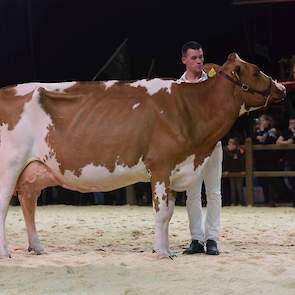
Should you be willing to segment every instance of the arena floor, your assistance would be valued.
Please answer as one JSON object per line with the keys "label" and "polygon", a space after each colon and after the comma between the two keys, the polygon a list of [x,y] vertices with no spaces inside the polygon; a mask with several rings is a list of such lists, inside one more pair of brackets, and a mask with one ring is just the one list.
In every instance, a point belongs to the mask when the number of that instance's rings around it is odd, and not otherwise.
{"label": "arena floor", "polygon": [[[295,294],[295,209],[286,207],[274,208],[262,208],[226,207],[222,210],[222,230],[220,244],[221,255],[216,257],[203,254],[190,256],[180,255],[173,260],[167,259],[157,260],[151,252],[153,236],[153,216],[151,207],[121,206],[98,206],[78,207],[58,205],[37,207],[37,224],[41,239],[47,251],[46,255],[38,256],[28,253],[25,249],[27,244],[23,218],[19,207],[10,207],[7,219],[7,233],[12,259],[0,259],[0,294],[72,294],[122,294],[126,295],[145,294],[182,294],[248,294],[271,294],[280,295]],[[170,229],[170,241],[172,250],[178,253],[182,253],[182,248],[189,243],[188,221],[185,207],[176,207]]]}

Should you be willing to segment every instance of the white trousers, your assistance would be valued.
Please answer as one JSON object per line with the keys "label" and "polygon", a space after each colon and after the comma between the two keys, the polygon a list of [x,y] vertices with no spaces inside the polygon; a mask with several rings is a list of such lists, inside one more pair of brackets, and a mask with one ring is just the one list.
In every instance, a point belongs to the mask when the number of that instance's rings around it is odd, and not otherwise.
{"label": "white trousers", "polygon": [[[204,165],[198,178],[196,183],[186,191],[187,195],[187,200],[186,204],[188,213],[190,229],[192,240],[198,240],[204,242],[209,239],[217,241],[219,239],[220,227],[221,203],[221,185],[222,163],[222,146],[220,140],[216,145],[211,155],[208,160]],[[205,184],[207,201],[207,210],[205,223],[203,220],[201,197],[201,192],[203,180]]]}

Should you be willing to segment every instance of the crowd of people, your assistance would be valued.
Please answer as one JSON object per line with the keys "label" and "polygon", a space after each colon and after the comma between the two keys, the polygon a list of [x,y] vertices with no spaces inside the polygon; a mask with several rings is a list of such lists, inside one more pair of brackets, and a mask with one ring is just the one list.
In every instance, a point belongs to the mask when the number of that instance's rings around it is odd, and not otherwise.
{"label": "crowd of people", "polygon": [[[287,145],[295,143],[295,116],[290,116],[287,128],[277,128],[272,116],[263,113],[260,117],[255,120],[253,134],[252,138],[253,144],[267,145],[268,144]],[[281,202],[291,202],[295,207],[295,177],[289,177],[279,178],[275,177],[254,177],[254,188],[261,188],[254,191],[260,192],[260,200],[256,201],[273,206]],[[255,171],[278,171],[282,170],[289,171],[294,171],[295,165],[295,150],[256,150],[253,156]],[[245,152],[240,146],[238,138],[230,138],[227,145],[224,149],[223,172],[225,177],[230,172],[240,172],[245,171]],[[245,205],[245,201],[244,176],[229,178],[229,189],[228,198],[223,194],[225,205]]]}

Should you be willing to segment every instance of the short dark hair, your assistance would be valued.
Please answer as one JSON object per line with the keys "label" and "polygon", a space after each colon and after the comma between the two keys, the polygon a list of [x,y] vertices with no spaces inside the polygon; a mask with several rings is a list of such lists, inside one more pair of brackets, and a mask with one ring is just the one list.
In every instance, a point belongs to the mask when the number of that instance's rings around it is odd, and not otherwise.
{"label": "short dark hair", "polygon": [[186,55],[186,54],[189,48],[190,49],[200,49],[202,48],[201,44],[195,41],[190,41],[188,42],[183,45],[181,50],[182,56]]}
{"label": "short dark hair", "polygon": [[266,121],[270,123],[269,124],[270,128],[273,128],[274,126],[274,121],[272,117],[272,116],[265,114],[263,114],[259,117],[262,118]]}
{"label": "short dark hair", "polygon": [[295,120],[295,115],[291,115],[289,118],[289,120]]}
{"label": "short dark hair", "polygon": [[239,143],[239,138],[237,137],[233,137],[229,138],[228,144],[230,142],[233,144],[237,145],[238,147]]}

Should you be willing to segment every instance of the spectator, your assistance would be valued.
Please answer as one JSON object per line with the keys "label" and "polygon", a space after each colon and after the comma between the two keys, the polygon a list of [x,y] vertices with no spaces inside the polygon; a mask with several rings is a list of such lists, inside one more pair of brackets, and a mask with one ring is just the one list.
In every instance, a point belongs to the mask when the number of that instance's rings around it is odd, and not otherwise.
{"label": "spectator", "polygon": [[[223,165],[223,175],[227,175],[231,172],[244,172],[245,168],[245,158],[244,151],[239,145],[238,138],[230,138],[227,145],[224,150]],[[235,205],[241,204],[242,205],[247,205],[244,198],[243,191],[244,177],[240,177],[229,177],[230,187],[230,204]]]}
{"label": "spectator", "polygon": [[140,182],[135,184],[134,183],[134,188],[137,205],[150,205],[152,204],[152,200],[151,196],[152,196],[150,183]]}
{"label": "spectator", "polygon": [[[274,127],[273,118],[268,115],[264,114],[259,117],[259,120],[254,133],[254,144],[275,144],[277,140],[277,131]],[[276,170],[277,163],[274,151],[269,151],[264,150],[255,152],[255,167],[257,171],[269,171]],[[264,201],[268,203],[273,206],[275,205],[276,195],[276,179],[272,179],[261,177],[257,182],[263,187]]]}
{"label": "spectator", "polygon": [[[293,116],[289,118],[289,125],[288,129],[284,130],[277,140],[277,144],[285,145],[288,144],[294,144],[295,142],[295,116]],[[284,170],[287,171],[295,171],[295,150],[291,150],[286,152],[284,159]],[[285,183],[287,187],[291,190],[293,199],[293,207],[295,207],[295,180],[294,176],[289,178],[285,178]]]}

